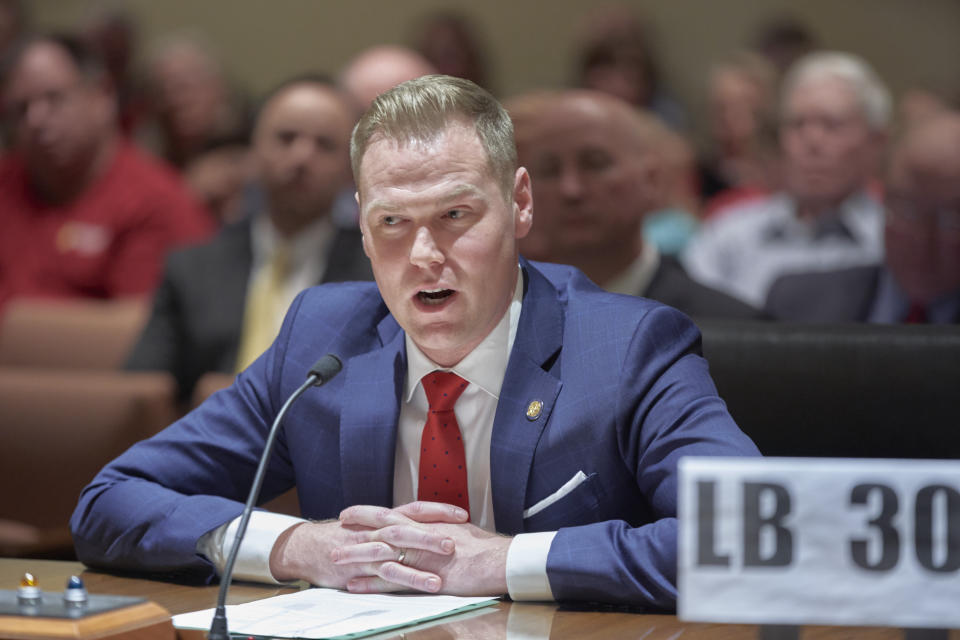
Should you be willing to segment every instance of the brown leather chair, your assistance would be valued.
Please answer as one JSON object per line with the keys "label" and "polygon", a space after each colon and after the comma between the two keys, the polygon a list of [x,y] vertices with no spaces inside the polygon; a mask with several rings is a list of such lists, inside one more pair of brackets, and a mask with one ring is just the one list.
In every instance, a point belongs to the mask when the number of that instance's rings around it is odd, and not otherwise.
{"label": "brown leather chair", "polygon": [[2,446],[0,450],[0,556],[71,557],[73,552],[67,526],[81,490],[105,464],[136,442],[152,435],[175,419],[174,406],[175,382],[165,373],[75,372],[0,368],[0,414],[2,422]]}
{"label": "brown leather chair", "polygon": [[0,365],[39,368],[108,370],[121,368],[145,322],[149,302],[138,298],[112,301],[86,300],[53,300],[15,299],[8,304],[0,320]]}

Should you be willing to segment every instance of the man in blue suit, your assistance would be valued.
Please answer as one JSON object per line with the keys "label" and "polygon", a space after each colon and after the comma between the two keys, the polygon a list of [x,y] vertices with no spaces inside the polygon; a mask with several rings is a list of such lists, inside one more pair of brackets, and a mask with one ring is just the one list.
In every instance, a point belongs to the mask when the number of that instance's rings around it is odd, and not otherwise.
{"label": "man in blue suit", "polygon": [[[239,576],[265,580],[296,580],[356,591],[416,590],[457,594],[509,594],[516,599],[594,600],[672,609],[676,598],[677,460],[684,455],[757,455],[755,445],[735,426],[709,377],[696,328],[682,313],[650,301],[605,293],[571,267],[529,263],[519,257],[517,244],[533,224],[530,175],[517,165],[510,118],[493,97],[470,82],[443,76],[430,76],[405,83],[379,97],[354,130],[351,148],[365,250],[371,260],[377,284],[333,284],[309,289],[294,301],[275,344],[225,390],[160,434],[132,448],[105,468],[84,491],[71,522],[79,558],[91,565],[158,570],[220,570],[270,422],[319,356],[335,352],[344,362],[343,372],[324,387],[309,390],[287,416],[264,485],[264,500],[297,485],[303,514],[309,521],[258,511],[240,551]],[[437,380],[458,382],[451,409],[431,388]],[[432,467],[448,467],[439,480]],[[436,451],[434,436],[446,442]]]}

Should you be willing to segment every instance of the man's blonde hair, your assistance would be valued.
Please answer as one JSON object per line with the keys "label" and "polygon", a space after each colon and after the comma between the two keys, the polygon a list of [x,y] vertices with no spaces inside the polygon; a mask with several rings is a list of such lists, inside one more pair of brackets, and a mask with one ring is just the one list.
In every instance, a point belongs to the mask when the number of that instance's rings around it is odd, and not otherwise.
{"label": "man's blonde hair", "polygon": [[410,142],[427,142],[437,139],[454,122],[472,123],[480,142],[486,153],[491,174],[500,183],[505,196],[509,198],[513,191],[517,160],[512,121],[500,103],[487,91],[468,80],[442,75],[428,75],[402,83],[378,96],[356,125],[351,140],[351,162],[355,179],[359,185],[361,160],[371,142],[381,139],[396,141],[402,144]]}

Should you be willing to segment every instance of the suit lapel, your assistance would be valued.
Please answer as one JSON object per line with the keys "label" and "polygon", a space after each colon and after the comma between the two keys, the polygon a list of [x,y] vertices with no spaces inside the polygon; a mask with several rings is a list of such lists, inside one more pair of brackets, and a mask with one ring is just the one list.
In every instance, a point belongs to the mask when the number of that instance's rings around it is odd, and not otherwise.
{"label": "suit lapel", "polygon": [[387,316],[379,327],[383,348],[351,358],[347,363],[345,389],[340,422],[340,453],[344,505],[364,504],[392,506],[396,433],[400,407],[399,403],[406,371],[406,360],[404,334],[391,316]]}
{"label": "suit lapel", "polygon": [[[493,425],[490,467],[495,521],[498,532],[513,534],[522,532],[524,527],[523,516],[527,485],[537,444],[548,422],[562,383],[555,373],[546,370],[555,359],[562,342],[563,312],[553,285],[523,261],[526,284],[522,310]],[[528,407],[535,401],[543,403],[536,419],[527,418]]]}
{"label": "suit lapel", "polygon": [[230,345],[226,350],[222,366],[229,371],[234,371],[237,358],[237,350],[241,337],[247,292],[253,260],[251,221],[247,219],[223,230],[221,255],[214,266],[216,286],[208,289],[218,291],[213,309],[222,323],[222,334],[226,337],[225,344]]}

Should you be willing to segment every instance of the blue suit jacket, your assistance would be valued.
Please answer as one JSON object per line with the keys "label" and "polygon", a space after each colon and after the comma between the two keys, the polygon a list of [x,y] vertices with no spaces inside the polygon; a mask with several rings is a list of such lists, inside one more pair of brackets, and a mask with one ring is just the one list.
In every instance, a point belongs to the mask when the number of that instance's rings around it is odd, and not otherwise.
{"label": "blue suit jacket", "polygon": [[[696,327],[678,311],[647,300],[604,293],[574,268],[523,262],[525,285],[521,316],[494,420],[490,457],[496,530],[506,534],[559,530],[549,551],[547,572],[557,600],[596,600],[672,608],[676,599],[677,461],[683,455],[757,455],[754,445],[735,425],[709,377]],[[324,285],[306,291],[293,304],[275,344],[227,389],[152,439],[137,444],[105,468],[84,491],[71,522],[78,555],[87,564],[163,571],[211,567],[194,549],[199,536],[239,515],[269,426],[285,398],[301,384],[309,368],[322,354],[337,353],[344,360],[343,372],[326,386],[309,390],[288,414],[263,488],[264,501],[297,484],[305,518],[334,518],[345,507],[356,504],[391,505],[396,431],[406,367],[404,333],[387,310],[374,283]],[[589,477],[571,493],[530,518],[522,512],[556,491],[581,470]],[[533,421],[525,416],[532,400],[543,401],[543,412]]]}

